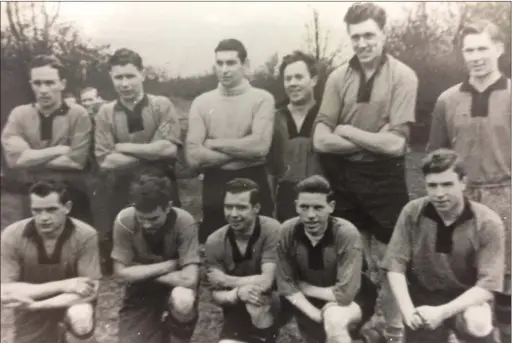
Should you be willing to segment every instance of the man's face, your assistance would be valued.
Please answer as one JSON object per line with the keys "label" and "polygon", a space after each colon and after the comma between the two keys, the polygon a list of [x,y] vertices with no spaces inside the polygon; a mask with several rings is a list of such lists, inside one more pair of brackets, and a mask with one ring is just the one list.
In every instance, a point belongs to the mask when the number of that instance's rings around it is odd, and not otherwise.
{"label": "man's face", "polygon": [[464,179],[460,179],[457,173],[452,168],[440,173],[433,173],[425,176],[425,180],[427,195],[432,203],[439,212],[449,212],[456,209],[458,205],[462,203],[464,198],[463,192],[464,192],[466,185]]}
{"label": "man's face", "polygon": [[245,74],[245,65],[241,61],[238,55],[238,51],[220,51],[216,53],[216,59],[215,68],[218,80],[224,87],[228,88],[232,88],[238,85],[243,81]]}
{"label": "man's face", "polygon": [[95,115],[98,111],[102,103],[102,99],[98,96],[97,91],[92,89],[84,92],[81,95],[81,103],[87,110],[90,116],[91,115]]}
{"label": "man's face", "polygon": [[385,42],[385,35],[376,22],[372,18],[360,23],[348,25],[348,32],[351,39],[352,46],[355,53],[361,64],[367,64],[374,63],[382,55]]}
{"label": "man's face", "polygon": [[231,193],[227,192],[224,201],[224,212],[226,220],[231,228],[236,231],[246,231],[250,229],[257,218],[260,208],[260,204],[252,205],[250,199],[250,191],[239,193]]}
{"label": "man's face", "polygon": [[478,34],[470,34],[464,37],[463,42],[462,53],[470,75],[474,77],[484,77],[498,70],[498,60],[503,52],[503,45],[500,43],[494,42],[488,34],[485,32]]}
{"label": "man's face", "polygon": [[303,61],[298,61],[288,65],[284,70],[283,75],[284,87],[288,97],[292,104],[300,105],[304,104],[313,99],[314,88],[317,83],[317,77],[311,77],[310,73],[305,62]]}
{"label": "man's face", "polygon": [[323,231],[331,214],[334,210],[334,201],[329,202],[326,194],[316,193],[299,193],[296,203],[296,209],[300,220],[303,224],[306,232],[313,236],[320,236],[325,232]]}
{"label": "man's face", "polygon": [[118,65],[112,66],[110,73],[111,78],[115,89],[119,97],[123,100],[128,102],[132,102],[138,98],[143,92],[143,85],[144,77],[142,71],[138,69],[135,65],[130,63],[125,65]]}
{"label": "man's face", "polygon": [[138,223],[145,233],[154,233],[164,225],[167,219],[167,215],[170,208],[170,204],[167,208],[163,208],[159,206],[151,212],[142,212],[135,209],[135,217]]}
{"label": "man's face", "polygon": [[30,72],[30,83],[37,102],[42,108],[51,108],[60,102],[62,98],[62,93],[66,85],[66,81],[60,78],[58,70],[49,66],[32,68]]}
{"label": "man's face", "polygon": [[59,193],[53,192],[43,197],[34,194],[30,194],[31,210],[38,232],[43,235],[50,235],[61,229],[65,222],[72,205],[70,201],[65,204],[60,203]]}

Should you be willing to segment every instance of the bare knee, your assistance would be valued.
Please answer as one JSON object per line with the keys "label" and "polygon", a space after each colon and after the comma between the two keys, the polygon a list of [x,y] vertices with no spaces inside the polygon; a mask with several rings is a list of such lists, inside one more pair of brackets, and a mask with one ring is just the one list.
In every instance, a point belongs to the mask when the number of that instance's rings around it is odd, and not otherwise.
{"label": "bare knee", "polygon": [[492,313],[491,308],[489,304],[486,303],[481,305],[471,307],[467,309],[461,314],[461,318],[463,323],[463,328],[466,333],[472,336],[477,337],[484,337],[490,334],[493,328],[492,319]]}
{"label": "bare knee", "polygon": [[352,302],[349,306],[331,306],[325,309],[323,316],[324,327],[327,334],[332,334],[341,331],[347,331],[350,325],[357,322],[361,319],[361,311],[358,305]]}
{"label": "bare knee", "polygon": [[85,304],[80,304],[74,305],[68,308],[66,314],[66,321],[73,334],[77,336],[86,336],[90,334],[94,331],[94,308],[91,304],[87,303]]}
{"label": "bare knee", "polygon": [[195,307],[196,293],[194,290],[182,287],[175,287],[171,292],[169,303],[170,308],[173,313],[178,315],[187,316],[191,315],[195,313]]}

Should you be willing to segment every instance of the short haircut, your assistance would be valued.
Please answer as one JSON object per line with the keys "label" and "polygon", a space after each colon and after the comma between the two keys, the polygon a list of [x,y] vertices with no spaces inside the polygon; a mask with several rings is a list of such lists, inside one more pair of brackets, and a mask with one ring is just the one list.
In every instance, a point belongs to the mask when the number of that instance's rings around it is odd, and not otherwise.
{"label": "short haircut", "polygon": [[284,72],[287,66],[296,62],[301,61],[305,63],[309,72],[311,77],[318,76],[318,71],[317,62],[315,58],[311,55],[298,50],[294,50],[291,54],[286,55],[283,59],[279,69],[279,71],[282,78],[284,76]]}
{"label": "short haircut", "polygon": [[128,64],[133,64],[140,72],[143,68],[143,64],[141,56],[133,50],[122,48],[115,51],[113,55],[109,58],[108,62],[109,70],[111,70],[113,66],[124,66]]}
{"label": "short haircut", "polygon": [[460,30],[458,34],[458,42],[461,48],[465,37],[472,34],[478,34],[487,33],[493,42],[503,42],[503,37],[501,32],[497,25],[487,20],[475,19],[465,24]]}
{"label": "short haircut", "polygon": [[424,176],[435,173],[441,173],[448,170],[452,168],[458,175],[461,180],[466,174],[463,162],[459,156],[455,151],[449,149],[441,148],[443,149],[438,149],[430,153],[423,159],[421,168]]}
{"label": "short haircut", "polygon": [[226,183],[224,195],[224,200],[227,193],[238,194],[246,192],[250,192],[250,202],[253,206],[260,203],[260,188],[257,183],[249,179],[245,178],[236,178]]}
{"label": "short haircut", "polygon": [[363,3],[359,2],[352,4],[345,15],[344,20],[347,25],[352,25],[361,23],[370,19],[374,20],[382,31],[386,24],[386,14],[385,10],[381,7],[373,3]]}
{"label": "short haircut", "polygon": [[41,180],[43,181],[38,181],[31,185],[29,189],[29,195],[33,194],[41,197],[45,197],[54,192],[58,194],[60,203],[65,204],[70,201],[70,197],[68,192],[67,187],[64,183],[60,181],[50,180]]}
{"label": "short haircut", "polygon": [[90,91],[94,91],[96,92],[96,96],[99,96],[99,92],[98,89],[97,89],[93,87],[87,87],[83,88],[80,92],[80,96],[81,96],[85,93]]}
{"label": "short haircut", "polygon": [[31,61],[28,66],[29,70],[42,67],[48,66],[52,68],[57,69],[60,79],[67,79],[67,70],[58,58],[52,55],[36,55]]}
{"label": "short haircut", "polygon": [[327,179],[322,176],[318,175],[313,175],[299,182],[296,187],[297,195],[304,193],[314,193],[325,194],[327,197],[327,201],[331,201],[333,197],[333,193],[330,184]]}
{"label": "short haircut", "polygon": [[135,209],[141,212],[146,213],[154,211],[159,207],[166,209],[172,199],[171,192],[171,183],[169,178],[161,174],[144,171],[137,176],[130,184],[130,193],[132,202]]}
{"label": "short haircut", "polygon": [[246,62],[247,56],[247,51],[243,43],[236,39],[225,39],[221,41],[220,41],[214,51],[216,53],[220,51],[236,51],[241,62],[242,63]]}

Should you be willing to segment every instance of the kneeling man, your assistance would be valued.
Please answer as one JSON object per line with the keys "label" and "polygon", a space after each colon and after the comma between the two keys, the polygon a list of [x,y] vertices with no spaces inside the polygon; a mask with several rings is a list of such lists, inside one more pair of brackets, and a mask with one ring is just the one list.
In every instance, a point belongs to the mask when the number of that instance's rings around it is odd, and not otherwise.
{"label": "kneeling man", "polygon": [[398,220],[383,263],[383,268],[387,270],[390,285],[401,311],[407,328],[406,335],[409,341],[446,342],[451,330],[461,339],[468,343],[477,342],[487,343],[496,342],[493,331],[491,302],[494,292],[501,292],[503,288],[504,228],[500,217],[486,206],[466,199],[463,195],[466,177],[462,162],[454,151],[440,148],[427,156],[422,167],[428,196],[411,201],[404,207]]}
{"label": "kneeling man", "polygon": [[277,281],[279,291],[292,305],[301,336],[308,343],[348,343],[352,341],[351,335],[372,315],[377,294],[373,284],[362,273],[363,254],[361,238],[357,229],[349,221],[331,216],[335,206],[330,185],[322,176],[314,175],[298,183],[297,188],[298,197],[296,201],[296,208],[299,216],[286,221],[283,225],[277,251],[278,258]]}
{"label": "kneeling man", "polygon": [[96,230],[87,224],[68,216],[72,206],[69,194],[64,184],[53,181],[40,181],[31,186],[29,194],[32,217],[14,223],[4,229],[1,235],[1,300],[3,305],[14,308],[14,343],[79,342],[96,342],[94,336],[95,322],[94,305],[101,276]]}
{"label": "kneeling man", "polygon": [[113,247],[112,254],[114,274],[127,282],[125,295],[119,315],[119,343],[137,343],[188,342],[192,336],[197,320],[197,294],[199,267],[198,232],[196,222],[188,212],[172,206],[172,194],[170,178],[149,173],[144,173],[131,183],[131,192],[134,205],[119,212],[114,224]]}
{"label": "kneeling man", "polygon": [[276,292],[272,292],[274,281],[276,265],[276,246],[278,242],[278,235],[281,224],[276,220],[259,214],[260,206],[260,195],[259,186],[250,179],[239,178],[228,182],[225,188],[224,211],[228,224],[217,230],[208,237],[205,247],[208,266],[208,279],[212,289],[212,296],[215,302],[222,307],[224,315],[224,323],[220,342],[224,343],[243,342],[249,343],[258,342],[275,342],[278,328],[277,317],[279,306],[279,299]]}

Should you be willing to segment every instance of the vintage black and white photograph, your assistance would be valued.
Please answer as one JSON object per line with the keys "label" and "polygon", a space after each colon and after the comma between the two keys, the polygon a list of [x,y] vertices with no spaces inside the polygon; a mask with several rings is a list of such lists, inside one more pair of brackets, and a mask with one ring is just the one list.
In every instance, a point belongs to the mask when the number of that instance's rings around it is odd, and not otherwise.
{"label": "vintage black and white photograph", "polygon": [[511,2],[277,2],[153,2],[5,1],[0,3],[1,83],[1,232],[0,243],[1,343],[511,343],[511,68]]}

